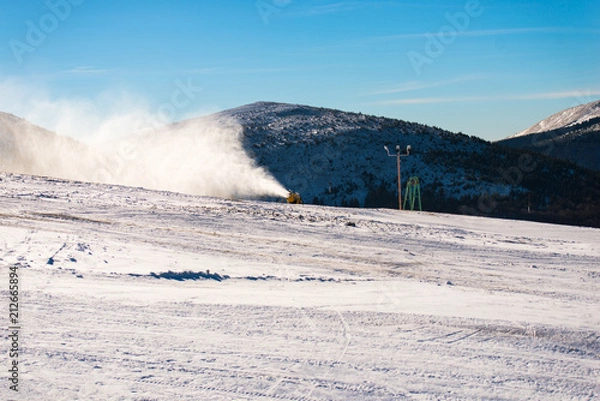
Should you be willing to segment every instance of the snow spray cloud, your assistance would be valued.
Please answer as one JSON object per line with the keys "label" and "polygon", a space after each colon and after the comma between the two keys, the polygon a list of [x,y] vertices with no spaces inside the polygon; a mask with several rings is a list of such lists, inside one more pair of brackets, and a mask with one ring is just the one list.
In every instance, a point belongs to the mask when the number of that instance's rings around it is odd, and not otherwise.
{"label": "snow spray cloud", "polygon": [[167,126],[150,134],[114,140],[98,144],[86,144],[39,128],[11,116],[0,116],[0,151],[2,159],[0,166],[2,170],[20,173],[51,176],[69,179],[146,187],[152,189],[167,190],[199,195],[250,198],[265,196],[285,197],[288,192],[265,169],[258,166],[245,152],[242,145],[242,127],[235,122],[207,117]]}
{"label": "snow spray cloud", "polygon": [[[206,117],[175,124],[165,124],[165,115],[158,116],[151,114],[143,100],[126,94],[104,93],[93,101],[84,99],[70,100],[52,100],[38,89],[12,81],[0,82],[0,88],[12,104],[0,102],[0,111],[9,111],[64,135],[58,135],[9,115],[0,115],[0,170],[37,175],[44,175],[76,180],[138,186],[161,190],[168,190],[206,196],[237,197],[286,196],[287,192],[265,169],[258,166],[244,151],[242,143],[242,128],[236,121]],[[175,106],[182,104],[185,99],[174,92]],[[176,82],[177,89],[183,92],[184,81]]]}
{"label": "snow spray cloud", "polygon": [[[220,118],[204,117],[164,127],[149,134],[111,142],[97,147],[97,154],[104,155],[103,164],[95,173],[105,174],[94,177],[100,181],[201,195],[225,197],[252,197],[270,196],[285,197],[287,192],[265,169],[258,166],[245,152],[242,145],[242,127],[234,121]],[[122,149],[117,154],[113,149]]]}
{"label": "snow spray cloud", "polygon": [[44,87],[44,83],[35,81],[27,82],[14,78],[0,78],[0,111],[11,113],[48,130],[87,143],[98,143],[132,134],[138,131],[137,127],[141,122],[152,121],[158,126],[164,126],[167,121],[161,121],[152,115],[148,102],[143,98],[121,90],[107,90],[98,94],[94,98],[81,97],[57,98],[51,95]]}

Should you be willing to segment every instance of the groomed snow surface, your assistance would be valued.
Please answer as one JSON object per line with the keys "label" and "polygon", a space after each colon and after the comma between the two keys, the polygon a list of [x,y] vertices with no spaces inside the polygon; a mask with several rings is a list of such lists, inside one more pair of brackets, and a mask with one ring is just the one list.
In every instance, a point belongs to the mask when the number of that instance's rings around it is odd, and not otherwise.
{"label": "groomed snow surface", "polygon": [[20,291],[19,393],[9,390],[9,352],[3,352],[1,399],[28,400],[506,400],[593,400],[600,396],[600,230],[473,217],[386,210],[349,209],[218,199],[124,187],[79,183],[16,175],[0,175],[1,294],[3,299],[3,349],[8,349],[8,267],[18,266]]}

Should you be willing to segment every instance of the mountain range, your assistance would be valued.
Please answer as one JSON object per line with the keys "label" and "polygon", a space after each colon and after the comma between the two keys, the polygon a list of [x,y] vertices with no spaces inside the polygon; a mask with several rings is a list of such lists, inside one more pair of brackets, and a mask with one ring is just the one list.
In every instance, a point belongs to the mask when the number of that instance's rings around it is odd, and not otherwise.
{"label": "mountain range", "polygon": [[[176,128],[177,136],[194,135],[193,126],[207,120],[235,121],[239,124],[241,147],[257,167],[273,175],[277,181],[290,190],[300,193],[305,203],[339,206],[381,208],[398,208],[396,157],[389,157],[384,146],[392,150],[398,145],[403,153],[409,144],[412,149],[409,155],[401,158],[401,174],[404,197],[409,177],[419,177],[421,201],[424,210],[600,227],[600,173],[564,160],[503,141],[494,143],[460,133],[455,133],[439,128],[401,120],[303,105],[268,102],[258,102],[204,117],[177,123],[165,130],[152,133],[153,153],[160,154],[161,135],[166,139]],[[0,114],[0,170],[84,180],[77,172],[88,168],[88,160],[103,158],[76,141],[55,134],[9,114]],[[65,164],[70,155],[64,153],[64,145],[69,151],[89,155],[74,165]],[[578,129],[594,120],[593,118],[570,126]],[[181,154],[188,158],[195,156],[187,149],[180,149]],[[543,134],[528,133],[506,141]],[[186,139],[177,145],[189,147],[190,141]],[[205,160],[197,159],[194,164],[202,164]],[[187,167],[180,172],[194,172]],[[145,187],[146,180],[138,184]],[[239,175],[239,180],[249,179]],[[151,169],[145,175],[153,175]]]}

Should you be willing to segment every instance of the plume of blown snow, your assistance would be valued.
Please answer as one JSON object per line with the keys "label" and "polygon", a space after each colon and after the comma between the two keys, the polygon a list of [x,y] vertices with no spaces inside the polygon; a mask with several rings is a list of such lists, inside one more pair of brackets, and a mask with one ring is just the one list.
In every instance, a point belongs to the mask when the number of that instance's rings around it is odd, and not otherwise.
{"label": "plume of blown snow", "polygon": [[236,121],[206,117],[175,124],[165,124],[165,120],[150,114],[144,100],[128,95],[102,94],[99,99],[91,100],[52,99],[46,94],[32,87],[4,80],[0,85],[4,95],[0,105],[4,110],[30,119],[50,130],[41,128],[9,114],[0,113],[0,171],[50,176],[85,181],[127,185],[209,196],[251,198],[267,196],[284,197],[288,193],[268,171],[257,165],[245,152],[242,145],[242,128]]}
{"label": "plume of blown snow", "polygon": [[205,117],[159,128],[150,133],[111,142],[97,147],[99,154],[104,155],[102,163],[96,171],[96,180],[100,181],[201,195],[235,198],[270,196],[283,197],[288,193],[267,170],[257,165],[245,152],[242,145],[242,127],[234,121],[209,117]]}

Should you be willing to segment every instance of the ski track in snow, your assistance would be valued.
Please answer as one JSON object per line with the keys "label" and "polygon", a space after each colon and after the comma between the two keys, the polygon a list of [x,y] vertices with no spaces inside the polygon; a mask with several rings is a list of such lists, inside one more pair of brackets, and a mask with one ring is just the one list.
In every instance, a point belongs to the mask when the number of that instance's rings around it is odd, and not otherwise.
{"label": "ski track in snow", "polygon": [[[206,198],[117,186],[92,184],[17,175],[1,175],[0,222],[2,297],[7,299],[8,267],[19,264],[21,316],[20,392],[15,398],[4,380],[0,394],[19,400],[396,400],[591,400],[600,396],[600,230],[463,216],[381,210],[349,209]],[[149,273],[206,272],[230,277],[224,281],[154,279]]]}

